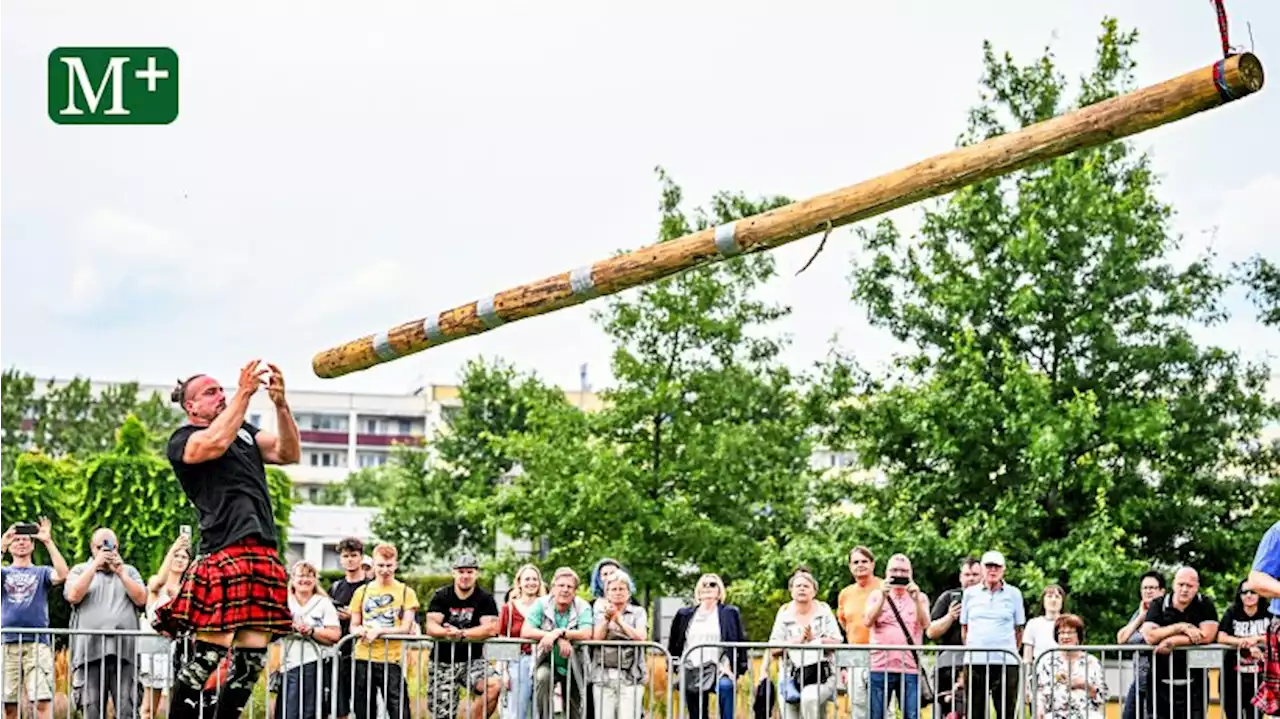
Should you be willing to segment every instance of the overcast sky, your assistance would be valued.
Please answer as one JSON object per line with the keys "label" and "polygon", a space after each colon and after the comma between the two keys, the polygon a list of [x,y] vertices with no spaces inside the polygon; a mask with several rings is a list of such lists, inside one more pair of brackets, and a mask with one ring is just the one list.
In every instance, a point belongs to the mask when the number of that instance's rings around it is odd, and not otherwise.
{"label": "overcast sky", "polygon": [[[588,315],[601,301],[531,319],[333,381],[311,373],[311,356],[329,346],[655,241],[658,164],[667,168],[693,206],[722,189],[802,198],[853,184],[951,148],[977,95],[983,39],[1027,62],[1050,42],[1069,78],[1088,70],[1104,13],[1142,31],[1137,57],[1144,86],[1212,63],[1221,53],[1210,0],[1029,2],[652,1],[643,3],[462,1],[257,3],[83,2],[5,0],[0,28],[3,283],[0,363],[45,376],[164,382],[198,371],[214,373],[230,386],[242,361],[261,356],[281,364],[293,388],[401,392],[421,383],[452,383],[469,357],[502,355],[562,386],[576,387],[583,362],[596,389],[609,382],[609,346]],[[1280,5],[1273,0],[1227,0],[1234,43],[1247,46],[1250,21],[1256,50],[1273,77],[1258,96],[1137,137],[1152,152],[1191,255],[1213,236],[1224,263],[1274,247],[1280,222],[1280,91]],[[172,46],[181,60],[181,113],[166,127],[74,127],[54,125],[46,115],[46,56],[58,45],[144,45]],[[894,347],[847,298],[853,238],[845,229],[802,277],[793,277],[819,241],[815,236],[777,251],[781,274],[769,291],[795,310],[782,329],[795,338],[787,360],[802,367],[821,357],[834,333],[868,363],[882,360]],[[1280,331],[1261,327],[1238,293],[1229,298],[1236,320],[1202,336],[1260,360],[1280,353]],[[919,207],[894,213],[912,225]]]}

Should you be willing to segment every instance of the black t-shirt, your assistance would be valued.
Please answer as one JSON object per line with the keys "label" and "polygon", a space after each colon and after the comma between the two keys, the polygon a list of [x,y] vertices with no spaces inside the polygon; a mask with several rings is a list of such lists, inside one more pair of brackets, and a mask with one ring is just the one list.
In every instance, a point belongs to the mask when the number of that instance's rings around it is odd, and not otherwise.
{"label": "black t-shirt", "polygon": [[[427,609],[428,614],[437,613],[443,615],[443,624],[465,630],[480,626],[482,617],[497,617],[499,612],[493,596],[481,587],[475,586],[469,596],[464,599],[458,597],[454,585],[450,584],[437,590],[432,596]],[[453,663],[483,659],[483,644],[479,642],[451,642],[436,640],[434,658],[442,663]]]}
{"label": "black t-shirt", "polygon": [[[1162,628],[1184,622],[1199,628],[1203,622],[1218,622],[1218,614],[1211,600],[1198,593],[1185,610],[1179,610],[1173,605],[1173,594],[1167,594],[1162,599],[1151,604],[1143,623],[1153,623]],[[1177,647],[1168,655],[1155,654],[1153,659],[1155,666],[1155,681],[1195,679],[1203,679],[1204,670],[1193,670],[1188,674],[1188,647]]]}
{"label": "black t-shirt", "polygon": [[[936,621],[947,614],[953,601],[959,602],[963,595],[963,590],[957,588],[945,592],[938,597],[932,608],[930,616],[930,621]],[[961,623],[957,618],[948,630],[935,641],[939,645],[956,646],[963,645]]]}
{"label": "black t-shirt", "polygon": [[[1229,607],[1222,616],[1219,625],[1220,631],[1237,638],[1266,635],[1270,619],[1261,602],[1252,618],[1241,612],[1238,617],[1233,607]],[[1248,671],[1255,671],[1261,663],[1247,650],[1241,649],[1233,650],[1229,649],[1224,652],[1228,668],[1244,668]]]}
{"label": "black t-shirt", "polygon": [[219,457],[202,463],[188,464],[183,461],[184,450],[190,436],[203,428],[190,425],[180,427],[169,437],[167,456],[184,491],[198,511],[201,532],[200,553],[212,553],[242,539],[255,537],[272,544],[277,541],[277,533],[267,487],[265,464],[255,440],[258,429],[245,421],[228,449]]}
{"label": "black t-shirt", "polygon": [[[359,587],[368,584],[371,580],[365,577],[355,583],[351,582],[344,577],[334,582],[328,592],[336,608],[341,609],[348,608],[352,598]],[[354,643],[349,641],[341,645],[340,655],[345,657],[351,655]],[[339,619],[342,636],[346,636],[350,630],[350,619]]]}

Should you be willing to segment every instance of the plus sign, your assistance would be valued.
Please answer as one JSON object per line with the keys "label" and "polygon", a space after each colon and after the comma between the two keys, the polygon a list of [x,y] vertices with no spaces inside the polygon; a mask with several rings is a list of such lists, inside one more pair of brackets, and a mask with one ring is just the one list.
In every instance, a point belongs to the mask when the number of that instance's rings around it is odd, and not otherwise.
{"label": "plus sign", "polygon": [[158,70],[156,67],[156,58],[150,55],[147,59],[147,70],[135,70],[135,78],[140,79],[146,79],[149,92],[156,92],[156,81],[159,79],[166,79],[170,76],[167,70]]}

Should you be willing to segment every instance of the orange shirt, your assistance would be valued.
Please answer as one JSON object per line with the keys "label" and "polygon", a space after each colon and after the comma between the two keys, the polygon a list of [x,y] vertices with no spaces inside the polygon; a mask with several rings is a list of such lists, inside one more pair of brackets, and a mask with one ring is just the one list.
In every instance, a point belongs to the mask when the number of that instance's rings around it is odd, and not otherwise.
{"label": "orange shirt", "polygon": [[877,577],[872,577],[864,588],[856,582],[842,589],[838,596],[837,618],[845,632],[847,640],[850,644],[870,644],[870,629],[863,624],[867,601],[871,592],[882,588],[882,580]]}

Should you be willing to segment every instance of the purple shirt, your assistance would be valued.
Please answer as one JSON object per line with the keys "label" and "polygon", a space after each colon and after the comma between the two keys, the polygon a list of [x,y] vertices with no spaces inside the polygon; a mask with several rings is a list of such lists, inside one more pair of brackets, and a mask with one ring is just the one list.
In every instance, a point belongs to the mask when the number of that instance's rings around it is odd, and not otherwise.
{"label": "purple shirt", "polygon": [[[4,627],[49,628],[48,591],[52,585],[53,569],[48,566],[31,566],[23,567],[7,566],[0,569],[0,622]],[[5,633],[3,637],[3,643],[34,642],[51,643],[49,634],[15,634]]]}

